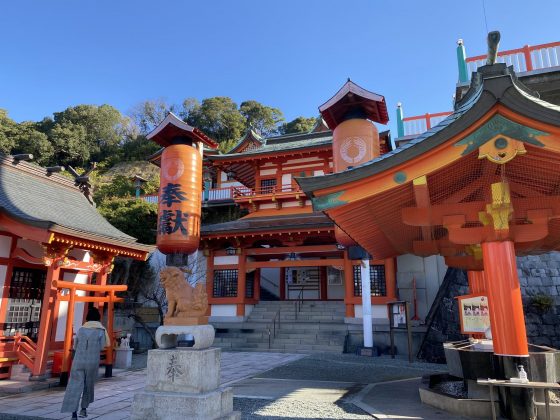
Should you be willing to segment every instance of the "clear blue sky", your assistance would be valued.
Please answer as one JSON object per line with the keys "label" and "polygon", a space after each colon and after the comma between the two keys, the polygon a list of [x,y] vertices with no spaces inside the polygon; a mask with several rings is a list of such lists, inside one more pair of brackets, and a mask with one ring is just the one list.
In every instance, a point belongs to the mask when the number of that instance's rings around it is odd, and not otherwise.
{"label": "clear blue sky", "polygon": [[[134,0],[12,0],[3,0],[0,6],[0,108],[5,108],[16,121],[37,120],[70,106],[84,103],[113,105],[124,113],[141,100],[159,98],[178,103],[187,97],[230,96],[238,103],[250,98],[281,109],[288,121],[300,115],[316,116],[317,107],[333,95],[348,77],[365,88],[386,96],[393,130],[396,103],[402,101],[406,116],[449,110],[457,78],[456,39],[464,38],[468,56],[486,53],[482,0],[461,1],[449,0],[427,1],[335,0],[214,0],[192,1]],[[485,0],[489,30],[499,29],[502,33],[501,50],[560,40],[558,0]]]}

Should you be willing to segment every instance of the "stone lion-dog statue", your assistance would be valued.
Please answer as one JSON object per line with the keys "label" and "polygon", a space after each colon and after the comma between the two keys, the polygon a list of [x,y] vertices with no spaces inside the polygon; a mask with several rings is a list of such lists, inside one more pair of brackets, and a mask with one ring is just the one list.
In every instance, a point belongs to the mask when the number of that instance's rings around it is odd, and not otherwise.
{"label": "stone lion-dog statue", "polygon": [[187,282],[184,275],[184,271],[177,267],[166,267],[160,271],[160,281],[165,290],[168,302],[168,308],[164,320],[164,325],[200,325],[209,323],[206,314],[208,307],[208,301],[204,283],[198,283],[194,288]]}

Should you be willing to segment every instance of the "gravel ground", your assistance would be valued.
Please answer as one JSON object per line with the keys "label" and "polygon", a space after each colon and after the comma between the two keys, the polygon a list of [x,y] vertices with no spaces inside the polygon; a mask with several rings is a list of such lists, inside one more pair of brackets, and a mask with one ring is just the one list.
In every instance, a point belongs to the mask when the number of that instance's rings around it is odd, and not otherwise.
{"label": "gravel ground", "polygon": [[242,420],[275,420],[304,419],[309,420],[330,419],[367,420],[375,418],[350,403],[340,401],[335,404],[282,398],[275,401],[247,398],[234,398],[234,410],[242,412]]}
{"label": "gravel ground", "polygon": [[374,383],[422,376],[426,374],[448,371],[446,365],[439,365],[419,362],[411,363],[403,359],[392,359],[388,356],[376,357],[366,357],[347,354],[313,354],[302,359],[257,375],[257,377],[267,378],[334,381],[362,383]]}

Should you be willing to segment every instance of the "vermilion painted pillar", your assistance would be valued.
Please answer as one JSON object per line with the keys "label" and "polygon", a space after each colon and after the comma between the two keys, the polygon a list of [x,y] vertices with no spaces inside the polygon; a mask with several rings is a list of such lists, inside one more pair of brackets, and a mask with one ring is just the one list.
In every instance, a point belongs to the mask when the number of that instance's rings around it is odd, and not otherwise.
{"label": "vermilion painted pillar", "polygon": [[481,294],[486,292],[485,279],[485,275],[484,271],[479,271],[469,270],[467,273],[469,288],[471,294]]}
{"label": "vermilion painted pillar", "polygon": [[488,297],[494,349],[495,355],[528,357],[528,348],[527,339],[520,287],[517,271],[513,242],[509,241],[502,242],[490,242],[482,244],[484,268],[487,279],[486,285]]}
{"label": "vermilion painted pillar", "polygon": [[58,280],[60,275],[60,267],[56,260],[48,267],[46,279],[43,299],[41,307],[41,311],[39,331],[37,342],[37,352],[35,356],[33,368],[31,374],[31,379],[41,379],[45,373],[49,349],[50,333],[52,326],[54,303],[53,295],[56,296],[53,292],[52,285],[53,280]]}
{"label": "vermilion painted pillar", "polygon": [[255,270],[254,279],[254,292],[253,294],[254,298],[257,302],[260,301],[260,274],[261,270],[262,269],[258,268]]}
{"label": "vermilion painted pillar", "polygon": [[[496,361],[496,379],[509,379],[513,377],[518,377],[518,368],[521,364],[531,380],[531,375],[529,367],[528,346],[520,287],[517,271],[514,244],[510,241],[482,243],[483,261],[486,283],[486,291],[488,298],[493,344]],[[518,389],[504,389],[500,391],[505,417],[514,420],[521,420],[533,418],[534,407],[532,390]]]}
{"label": "vermilion painted pillar", "polygon": [[237,299],[237,316],[245,316],[245,303],[246,289],[246,256],[244,251],[239,255],[238,264],[238,276]]}

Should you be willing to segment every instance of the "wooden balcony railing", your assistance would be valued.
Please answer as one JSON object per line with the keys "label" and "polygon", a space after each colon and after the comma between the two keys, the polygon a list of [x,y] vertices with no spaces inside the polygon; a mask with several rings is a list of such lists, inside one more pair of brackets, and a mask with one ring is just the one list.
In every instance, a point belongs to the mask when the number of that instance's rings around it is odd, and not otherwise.
{"label": "wooden balcony railing", "polygon": [[[526,72],[530,71],[556,67],[560,66],[560,42],[549,43],[532,46],[527,45],[521,48],[498,52],[498,62],[513,66],[516,73]],[[487,56],[485,55],[478,55],[480,56],[469,57],[465,60],[467,64],[469,75],[476,71],[478,67],[485,65]]]}
{"label": "wooden balcony railing", "polygon": [[254,189],[243,187],[234,187],[234,198],[236,201],[241,200],[263,196],[291,196],[303,193],[299,187],[288,184],[278,186],[269,186],[261,187]]}

